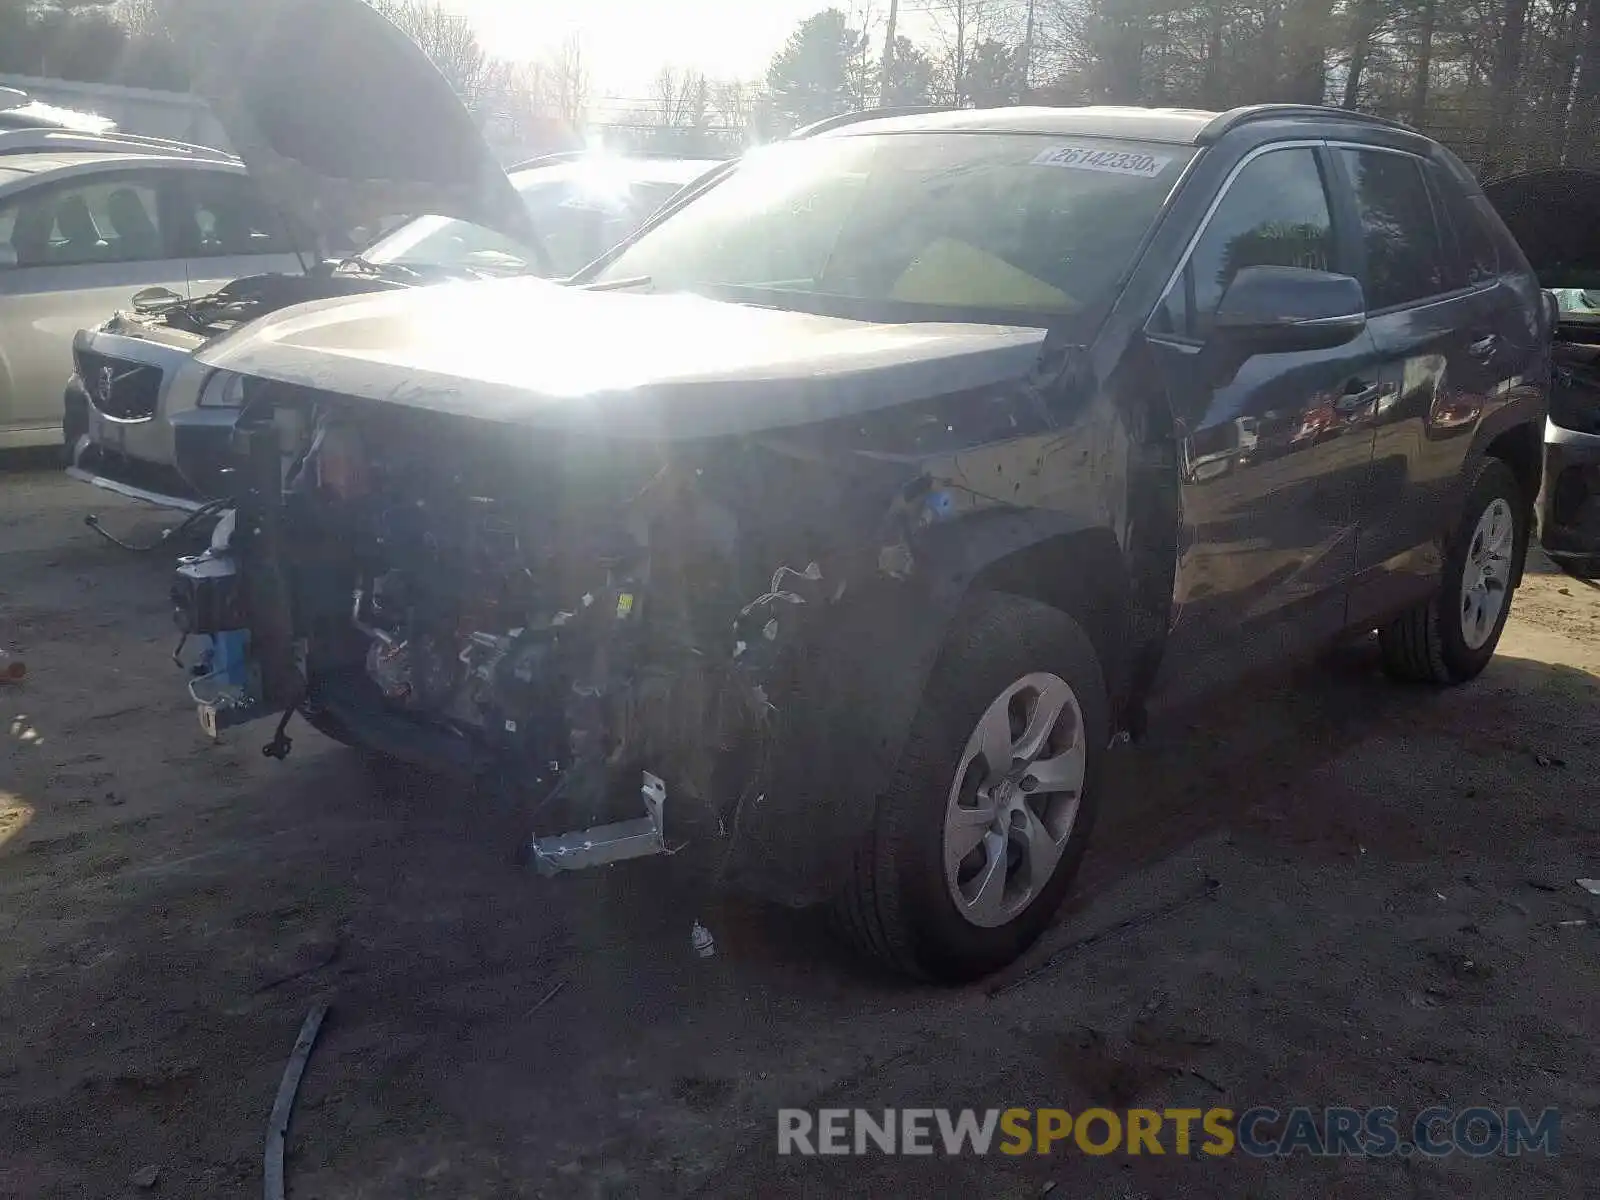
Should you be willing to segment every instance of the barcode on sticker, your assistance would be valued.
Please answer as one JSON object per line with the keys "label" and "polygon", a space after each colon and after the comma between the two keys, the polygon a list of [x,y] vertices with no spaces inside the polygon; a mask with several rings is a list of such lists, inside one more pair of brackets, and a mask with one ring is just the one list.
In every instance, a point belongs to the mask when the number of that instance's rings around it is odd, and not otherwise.
{"label": "barcode on sticker", "polygon": [[1170,156],[1155,155],[1138,151],[1121,151],[1096,147],[1065,145],[1043,151],[1032,160],[1033,164],[1154,178],[1172,161]]}

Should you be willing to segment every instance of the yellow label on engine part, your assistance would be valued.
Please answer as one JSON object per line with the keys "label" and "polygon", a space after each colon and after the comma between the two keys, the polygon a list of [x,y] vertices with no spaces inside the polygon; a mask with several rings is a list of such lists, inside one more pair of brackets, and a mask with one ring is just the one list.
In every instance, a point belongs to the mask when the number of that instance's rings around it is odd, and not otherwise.
{"label": "yellow label on engine part", "polygon": [[619,620],[630,616],[634,606],[634,595],[630,593],[623,593],[619,595],[616,611],[616,615]]}

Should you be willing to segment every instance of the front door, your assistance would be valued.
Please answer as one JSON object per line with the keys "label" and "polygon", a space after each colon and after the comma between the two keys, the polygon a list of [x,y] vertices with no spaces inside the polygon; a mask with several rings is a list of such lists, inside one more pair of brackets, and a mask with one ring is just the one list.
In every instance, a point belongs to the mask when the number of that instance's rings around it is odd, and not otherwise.
{"label": "front door", "polygon": [[1163,660],[1162,691],[1169,697],[1201,690],[1246,667],[1334,634],[1345,625],[1347,592],[1356,567],[1356,500],[1371,462],[1371,417],[1383,394],[1380,353],[1368,333],[1332,350],[1263,354],[1217,369],[1206,349],[1212,315],[1237,270],[1249,266],[1290,266],[1335,271],[1346,269],[1348,254],[1337,235],[1326,182],[1332,166],[1318,145],[1269,147],[1246,161],[1233,176],[1146,327],[1174,415],[1180,463],[1181,516],[1173,624]]}

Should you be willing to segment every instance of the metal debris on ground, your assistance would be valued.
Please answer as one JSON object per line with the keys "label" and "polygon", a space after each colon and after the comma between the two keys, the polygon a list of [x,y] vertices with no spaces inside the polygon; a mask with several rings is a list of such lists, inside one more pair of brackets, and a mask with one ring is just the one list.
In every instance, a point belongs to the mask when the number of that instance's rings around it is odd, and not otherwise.
{"label": "metal debris on ground", "polygon": [[160,1171],[159,1167],[155,1165],[147,1165],[134,1172],[128,1179],[131,1185],[142,1190],[148,1190],[154,1188],[159,1179]]}
{"label": "metal debris on ground", "polygon": [[1593,895],[1600,895],[1600,880],[1594,879],[1578,879],[1576,882],[1578,886],[1587,892]]}
{"label": "metal debris on ground", "polygon": [[1565,760],[1560,758],[1541,754],[1536,754],[1535,759],[1537,765],[1547,768],[1565,768],[1566,764]]}
{"label": "metal debris on ground", "polygon": [[288,1127],[296,1094],[313,1046],[329,1007],[326,1003],[319,1003],[310,1010],[302,1026],[285,1069],[269,1118],[264,1159],[264,1200],[284,1200],[284,1161]]}
{"label": "metal debris on ground", "polygon": [[715,945],[713,935],[697,919],[693,925],[691,933],[691,946],[696,955],[701,958],[709,958],[715,955]]}
{"label": "metal debris on ground", "polygon": [[567,985],[568,981],[563,979],[553,987],[539,1000],[531,1008],[526,1015],[530,1017],[552,1001]]}

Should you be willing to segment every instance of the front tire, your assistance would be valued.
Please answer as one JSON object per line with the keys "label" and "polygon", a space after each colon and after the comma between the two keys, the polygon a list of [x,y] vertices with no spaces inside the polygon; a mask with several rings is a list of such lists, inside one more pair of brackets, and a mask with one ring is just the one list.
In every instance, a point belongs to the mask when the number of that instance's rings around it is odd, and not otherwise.
{"label": "front tire", "polygon": [[1094,823],[1098,774],[1110,734],[1109,704],[1101,666],[1085,632],[1066,613],[1021,597],[992,593],[973,602],[947,642],[928,683],[894,778],[878,802],[873,829],[854,857],[851,879],[835,904],[840,926],[855,946],[901,974],[948,982],[966,981],[991,973],[1018,958],[1044,931],[1072,883]]}
{"label": "front tire", "polygon": [[1439,590],[1431,600],[1414,608],[1378,631],[1385,671],[1396,680],[1447,685],[1463,684],[1479,675],[1493,657],[1511,607],[1517,568],[1526,552],[1529,525],[1528,506],[1512,470],[1496,458],[1484,460],[1470,490],[1461,523],[1448,549]]}

